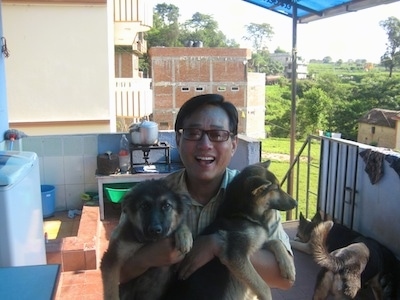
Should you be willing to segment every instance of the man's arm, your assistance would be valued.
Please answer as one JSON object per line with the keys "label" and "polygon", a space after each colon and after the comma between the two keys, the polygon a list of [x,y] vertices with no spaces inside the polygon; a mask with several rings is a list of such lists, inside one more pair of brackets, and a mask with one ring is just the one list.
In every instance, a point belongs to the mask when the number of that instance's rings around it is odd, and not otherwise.
{"label": "man's arm", "polygon": [[[250,259],[254,267],[258,273],[268,285],[273,288],[278,288],[284,290],[290,289],[293,286],[294,282],[282,277],[279,266],[274,254],[270,251],[266,249],[261,249],[253,254]],[[293,260],[293,256],[289,257]]]}
{"label": "man's arm", "polygon": [[[221,244],[222,242],[218,234],[210,234],[212,235],[198,236],[195,241],[194,245],[189,255],[188,254],[180,266],[179,277],[182,279],[186,279],[198,269],[210,261],[216,256],[218,256],[221,250]],[[274,288],[287,289],[291,288],[294,282],[282,277],[280,271],[277,261],[273,253],[266,249],[261,249],[252,255],[251,262],[258,273],[269,286]]]}
{"label": "man's arm", "polygon": [[147,270],[151,267],[159,267],[171,265],[181,261],[184,257],[181,252],[175,249],[174,245],[173,238],[168,238],[150,244],[146,244],[141,248],[123,264],[123,266],[120,272],[120,282],[123,283],[135,278],[143,274]]}

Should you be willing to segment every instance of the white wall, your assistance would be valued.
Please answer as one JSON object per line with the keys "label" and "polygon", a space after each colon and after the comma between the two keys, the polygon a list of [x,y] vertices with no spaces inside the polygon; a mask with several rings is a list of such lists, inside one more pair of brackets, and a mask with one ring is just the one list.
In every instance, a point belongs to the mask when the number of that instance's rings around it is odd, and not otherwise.
{"label": "white wall", "polygon": [[99,120],[110,120],[109,89],[109,73],[107,13],[107,6],[37,5],[19,5],[3,4],[3,29],[11,55],[6,61],[6,69],[9,116],[9,122],[25,122]]}
{"label": "white wall", "polygon": [[[4,57],[5,56],[0,53],[0,141],[3,141],[4,137],[3,133],[8,129],[8,110],[6,93],[6,89],[5,66],[5,61]],[[1,0],[0,1],[0,37],[4,37],[3,32],[2,19],[2,15]]]}

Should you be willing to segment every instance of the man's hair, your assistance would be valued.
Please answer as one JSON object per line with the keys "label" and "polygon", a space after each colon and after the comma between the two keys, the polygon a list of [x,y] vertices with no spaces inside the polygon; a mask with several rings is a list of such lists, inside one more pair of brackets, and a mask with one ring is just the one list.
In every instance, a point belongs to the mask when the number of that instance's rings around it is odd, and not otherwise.
{"label": "man's hair", "polygon": [[178,132],[179,129],[183,128],[183,122],[188,118],[200,108],[206,105],[211,105],[219,107],[223,109],[227,113],[229,120],[229,130],[233,135],[237,135],[238,127],[238,113],[236,107],[230,102],[225,100],[223,96],[218,94],[203,94],[191,98],[183,104],[178,113],[176,118],[175,125],[175,132]]}

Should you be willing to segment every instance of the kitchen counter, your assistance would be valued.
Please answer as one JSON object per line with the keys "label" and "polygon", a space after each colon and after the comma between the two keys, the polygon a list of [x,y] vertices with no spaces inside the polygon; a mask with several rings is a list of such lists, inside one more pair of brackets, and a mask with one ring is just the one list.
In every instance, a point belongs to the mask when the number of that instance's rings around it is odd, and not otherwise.
{"label": "kitchen counter", "polygon": [[20,266],[12,267],[0,267],[0,299],[14,300],[26,300],[35,299],[46,300],[55,299],[60,271],[60,264],[51,264],[47,265]]}

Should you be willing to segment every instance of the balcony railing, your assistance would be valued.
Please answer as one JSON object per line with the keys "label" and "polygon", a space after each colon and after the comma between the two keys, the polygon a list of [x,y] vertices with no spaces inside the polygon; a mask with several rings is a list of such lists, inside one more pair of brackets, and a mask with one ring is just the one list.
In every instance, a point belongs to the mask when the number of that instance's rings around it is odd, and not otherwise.
{"label": "balcony railing", "polygon": [[[143,40],[143,36],[141,33],[148,31],[153,26],[153,13],[151,1],[141,0],[114,0],[114,44],[127,46],[132,45],[133,51],[138,52],[138,54],[144,54],[147,50],[147,46]],[[136,44],[139,40],[139,45]]]}
{"label": "balcony railing", "polygon": [[140,22],[141,25],[151,27],[153,24],[153,12],[151,4],[151,1],[141,0],[114,0],[114,22]]}
{"label": "balcony railing", "polygon": [[[400,212],[399,200],[400,188],[399,180],[400,172],[400,154],[383,148],[375,147],[338,138],[329,138],[321,136],[309,136],[282,180],[282,185],[291,191],[292,196],[298,200],[299,204],[294,217],[290,215],[286,219],[297,219],[300,208],[307,217],[312,217],[316,211],[321,212],[325,217],[372,238],[389,247],[396,255],[400,255],[400,244],[391,242],[397,239],[400,224],[397,219]],[[314,146],[319,150],[319,158],[316,152]],[[289,188],[288,184],[294,184]]]}
{"label": "balcony railing", "polygon": [[130,123],[137,122],[143,118],[147,117],[148,119],[153,109],[153,96],[151,88],[151,84],[152,80],[149,78],[131,79],[133,78],[115,78],[115,107],[117,122],[117,131],[126,131]]}

